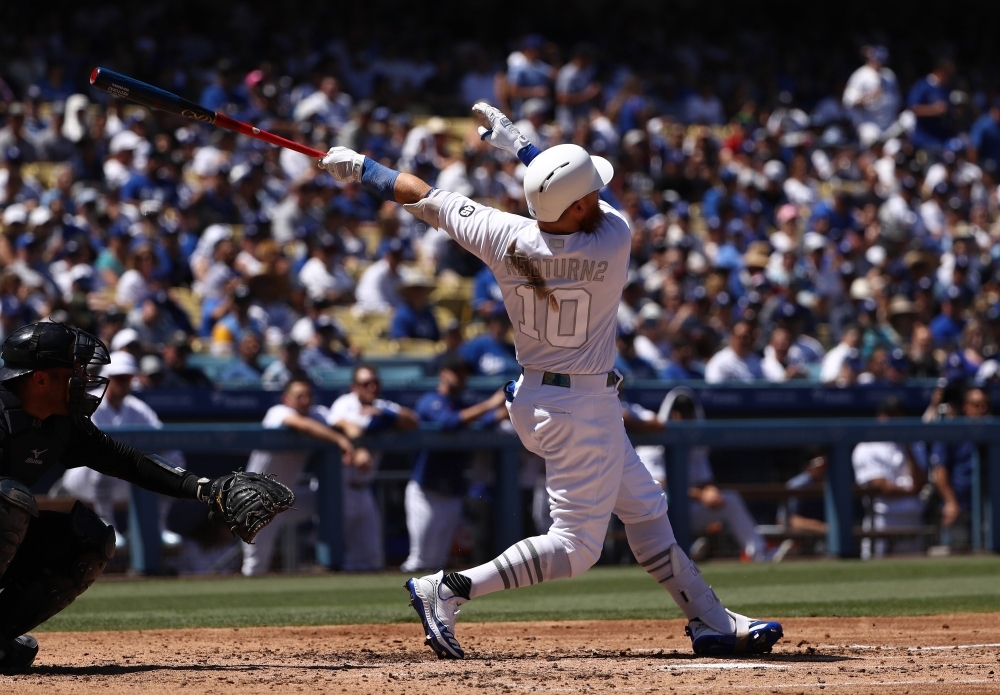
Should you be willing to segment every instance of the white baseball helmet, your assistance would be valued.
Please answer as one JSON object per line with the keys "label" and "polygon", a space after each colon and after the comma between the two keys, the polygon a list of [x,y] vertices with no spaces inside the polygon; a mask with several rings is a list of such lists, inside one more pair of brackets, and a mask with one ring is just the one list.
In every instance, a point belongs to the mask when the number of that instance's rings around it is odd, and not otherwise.
{"label": "white baseball helmet", "polygon": [[604,158],[590,155],[582,147],[571,144],[562,144],[541,152],[532,160],[525,173],[523,185],[529,211],[532,217],[542,222],[556,222],[565,210],[576,201],[590,193],[603,187],[612,179],[614,171],[610,162]]}

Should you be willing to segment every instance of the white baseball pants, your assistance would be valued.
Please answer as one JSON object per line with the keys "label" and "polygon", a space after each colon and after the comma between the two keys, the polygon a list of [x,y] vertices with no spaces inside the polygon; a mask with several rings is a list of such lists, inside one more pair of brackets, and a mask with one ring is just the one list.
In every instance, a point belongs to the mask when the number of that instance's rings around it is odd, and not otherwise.
{"label": "white baseball pants", "polygon": [[511,420],[524,446],[544,459],[546,464],[546,482],[552,521],[547,535],[557,537],[567,549],[572,577],[581,574],[599,559],[611,513],[615,513],[626,525],[654,519],[667,513],[666,495],[641,462],[626,435],[617,388],[607,385],[607,375],[572,375],[570,388],[542,384],[542,373],[526,369],[516,386],[513,403],[508,404]]}
{"label": "white baseball pants", "polygon": [[462,505],[462,498],[448,495],[443,495],[425,490],[419,483],[411,480],[406,486],[404,499],[407,528],[409,536],[409,555],[401,567],[402,572],[415,572],[419,570],[436,570],[447,566],[453,537],[461,517]]}

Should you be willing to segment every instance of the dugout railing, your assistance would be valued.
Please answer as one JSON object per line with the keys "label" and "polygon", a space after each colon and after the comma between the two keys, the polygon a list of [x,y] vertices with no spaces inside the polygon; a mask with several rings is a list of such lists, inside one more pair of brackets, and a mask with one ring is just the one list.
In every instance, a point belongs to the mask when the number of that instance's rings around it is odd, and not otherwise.
{"label": "dugout railing", "polygon": [[[827,451],[828,467],[824,486],[828,553],[845,558],[857,556],[853,524],[854,479],[851,455],[855,443],[871,441],[924,442],[975,442],[986,452],[974,478],[973,538],[982,537],[980,499],[986,499],[986,549],[1000,552],[1000,533],[991,533],[1000,523],[1000,424],[993,417],[978,419],[961,418],[928,424],[912,417],[880,422],[870,419],[765,420],[734,420],[673,423],[663,432],[630,435],[634,444],[662,444],[666,449],[668,510],[678,542],[689,548],[691,537],[689,513],[687,458],[691,446],[752,450],[820,446]],[[323,451],[317,496],[320,534],[315,557],[324,567],[339,568],[342,557],[342,508],[340,452],[296,432],[264,429],[258,424],[212,424],[167,424],[163,429],[123,428],[110,432],[118,440],[150,451],[179,450],[191,453],[245,454],[254,449]],[[453,432],[424,429],[411,432],[395,432],[361,440],[364,446],[387,452],[415,452],[421,450],[496,450],[494,544],[501,551],[521,538],[522,514],[518,482],[521,446],[516,436],[493,431],[473,430]],[[156,495],[133,486],[129,516],[132,571],[153,574],[161,570]]]}

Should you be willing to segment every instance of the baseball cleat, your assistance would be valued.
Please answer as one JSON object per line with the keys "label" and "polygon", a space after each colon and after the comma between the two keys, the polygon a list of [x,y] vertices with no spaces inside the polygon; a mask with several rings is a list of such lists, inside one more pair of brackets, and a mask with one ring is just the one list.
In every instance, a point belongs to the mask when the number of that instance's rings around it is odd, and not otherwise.
{"label": "baseball cleat", "polygon": [[0,673],[6,674],[17,673],[27,670],[32,664],[37,654],[39,648],[37,640],[33,636],[25,634],[12,640],[0,650]]}
{"label": "baseball cleat", "polygon": [[691,638],[694,652],[701,656],[727,656],[760,654],[770,652],[773,646],[783,635],[782,626],[779,622],[754,620],[728,610],[734,632],[723,635],[698,619],[691,620],[685,630],[686,634]]}
{"label": "baseball cleat", "polygon": [[464,658],[464,652],[454,635],[455,617],[459,612],[458,607],[464,601],[459,597],[441,598],[439,591],[444,577],[444,570],[439,570],[436,574],[407,580],[403,587],[409,591],[411,598],[410,603],[420,618],[426,637],[425,643],[433,649],[439,658],[447,658],[460,659]]}

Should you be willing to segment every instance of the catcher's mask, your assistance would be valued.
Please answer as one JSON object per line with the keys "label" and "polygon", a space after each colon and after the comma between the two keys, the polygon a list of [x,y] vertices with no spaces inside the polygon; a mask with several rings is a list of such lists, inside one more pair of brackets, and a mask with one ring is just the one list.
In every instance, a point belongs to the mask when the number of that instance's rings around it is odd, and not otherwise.
{"label": "catcher's mask", "polygon": [[69,406],[71,414],[89,416],[94,412],[102,400],[109,381],[106,377],[91,375],[88,371],[89,367],[109,364],[110,360],[108,348],[97,338],[85,331],[54,322],[39,322],[21,327],[9,335],[0,348],[0,356],[3,360],[3,365],[0,369],[0,383],[43,369],[62,367],[73,369],[69,385]]}

